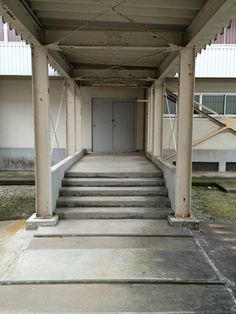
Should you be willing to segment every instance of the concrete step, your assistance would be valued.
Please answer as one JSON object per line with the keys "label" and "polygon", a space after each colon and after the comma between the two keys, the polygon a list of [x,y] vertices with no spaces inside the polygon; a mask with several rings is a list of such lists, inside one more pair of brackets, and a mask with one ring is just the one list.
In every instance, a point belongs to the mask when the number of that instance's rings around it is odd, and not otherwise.
{"label": "concrete step", "polygon": [[86,172],[72,171],[68,171],[65,173],[65,177],[70,178],[160,178],[163,176],[161,171],[143,172]]}
{"label": "concrete step", "polygon": [[167,197],[161,196],[122,196],[83,196],[79,197],[73,196],[63,196],[58,199],[57,203],[57,207],[170,207],[170,201]]}
{"label": "concrete step", "polygon": [[60,219],[166,219],[168,215],[174,214],[173,213],[172,209],[169,207],[152,208],[132,207],[77,207],[73,208],[63,207],[55,209],[55,213],[59,215]]}
{"label": "concrete step", "polygon": [[60,190],[60,196],[150,196],[154,195],[167,196],[168,194],[167,188],[163,186],[159,187],[155,186],[156,187],[62,187]]}
{"label": "concrete step", "polygon": [[128,187],[128,186],[132,187],[141,186],[162,186],[166,185],[164,179],[160,178],[107,178],[64,178],[62,182],[63,187],[64,186],[91,186],[96,187],[101,186],[111,186],[109,187],[115,186],[119,187],[123,186]]}
{"label": "concrete step", "polygon": [[122,236],[120,237],[129,236],[135,236],[133,237],[142,236],[169,237],[193,237],[192,233],[188,228],[171,227],[166,220],[136,219],[85,219],[83,220],[61,220],[56,227],[52,227],[40,228],[34,233],[34,237],[63,237],[100,236],[98,237],[107,236],[115,236],[113,237]]}
{"label": "concrete step", "polygon": [[26,313],[26,308],[28,313],[42,314],[57,313],[75,313],[79,314],[90,313],[156,313],[160,314],[167,313],[177,314],[184,313],[209,313],[207,314],[231,313],[234,305],[233,299],[228,292],[227,287],[216,285],[206,285],[158,284],[88,284],[82,284],[22,285],[10,285],[0,286],[1,304],[1,312],[15,314]]}

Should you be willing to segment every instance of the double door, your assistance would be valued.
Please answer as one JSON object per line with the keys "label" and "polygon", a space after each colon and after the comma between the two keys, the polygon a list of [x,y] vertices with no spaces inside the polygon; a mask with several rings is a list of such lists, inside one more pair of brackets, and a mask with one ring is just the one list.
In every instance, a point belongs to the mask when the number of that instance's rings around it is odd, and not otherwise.
{"label": "double door", "polygon": [[100,98],[94,98],[92,105],[92,129],[93,137],[92,135],[93,149],[94,152],[129,152],[134,151],[134,124],[135,104],[135,100],[131,99],[122,99]]}

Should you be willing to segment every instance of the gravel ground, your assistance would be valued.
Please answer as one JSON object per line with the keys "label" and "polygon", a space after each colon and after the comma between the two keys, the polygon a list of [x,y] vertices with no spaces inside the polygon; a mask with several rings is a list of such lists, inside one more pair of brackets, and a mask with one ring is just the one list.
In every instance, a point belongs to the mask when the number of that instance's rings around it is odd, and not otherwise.
{"label": "gravel ground", "polygon": [[0,186],[0,220],[26,219],[32,215],[35,211],[35,186]]}

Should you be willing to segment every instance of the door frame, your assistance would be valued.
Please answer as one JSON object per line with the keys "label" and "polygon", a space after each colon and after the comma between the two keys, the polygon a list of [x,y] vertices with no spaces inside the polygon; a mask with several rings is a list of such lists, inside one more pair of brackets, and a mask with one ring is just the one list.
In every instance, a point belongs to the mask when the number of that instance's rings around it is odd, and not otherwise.
{"label": "door frame", "polygon": [[[113,102],[114,101],[126,101],[133,102],[134,104],[134,121],[133,140],[134,145],[133,148],[133,152],[137,151],[136,150],[137,144],[137,98],[125,98],[119,97],[121,98],[103,97],[92,97],[91,100],[91,151],[94,152],[93,141],[93,122],[94,115],[93,117],[94,109],[94,100],[99,98],[100,99],[110,99],[111,101],[111,106]],[[109,151],[111,152],[103,152],[106,153],[112,153],[116,154],[120,153],[132,153],[130,152],[125,151],[123,152],[121,151],[117,152]],[[101,154],[103,153],[101,152],[100,152]]]}

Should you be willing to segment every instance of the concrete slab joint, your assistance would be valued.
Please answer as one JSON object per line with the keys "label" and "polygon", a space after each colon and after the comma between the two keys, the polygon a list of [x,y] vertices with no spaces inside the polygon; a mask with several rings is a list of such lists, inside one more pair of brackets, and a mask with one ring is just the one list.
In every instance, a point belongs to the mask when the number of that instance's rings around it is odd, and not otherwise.
{"label": "concrete slab joint", "polygon": [[57,215],[53,215],[52,217],[48,218],[37,217],[36,213],[34,213],[26,222],[26,230],[37,230],[39,226],[40,227],[49,227],[56,226],[58,222],[59,218],[59,216]]}

